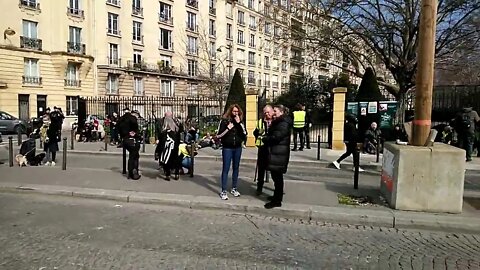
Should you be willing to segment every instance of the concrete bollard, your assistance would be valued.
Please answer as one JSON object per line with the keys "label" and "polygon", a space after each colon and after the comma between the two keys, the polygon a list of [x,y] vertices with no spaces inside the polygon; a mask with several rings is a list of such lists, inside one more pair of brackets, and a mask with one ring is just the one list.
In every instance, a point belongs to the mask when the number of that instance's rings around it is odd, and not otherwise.
{"label": "concrete bollard", "polygon": [[127,174],[127,164],[126,153],[126,149],[122,141],[122,174],[125,175]]}
{"label": "concrete bollard", "polygon": [[73,128],[71,131],[70,145],[70,149],[73,150],[74,150],[74,145],[75,135],[75,131]]}
{"label": "concrete bollard", "polygon": [[320,160],[321,156],[321,137],[322,136],[318,135],[317,140],[317,160]]}
{"label": "concrete bollard", "polygon": [[22,129],[20,128],[18,128],[17,139],[17,143],[19,147],[22,143]]}
{"label": "concrete bollard", "polygon": [[64,137],[63,140],[63,153],[62,153],[63,155],[62,170],[66,170],[67,160],[67,137]]}
{"label": "concrete bollard", "polygon": [[145,127],[142,131],[143,142],[142,147],[142,153],[145,153],[146,149],[145,151],[146,145],[146,131]]}
{"label": "concrete bollard", "polygon": [[13,167],[14,162],[13,161],[13,137],[11,136],[8,137],[9,145],[9,166],[12,167]]}

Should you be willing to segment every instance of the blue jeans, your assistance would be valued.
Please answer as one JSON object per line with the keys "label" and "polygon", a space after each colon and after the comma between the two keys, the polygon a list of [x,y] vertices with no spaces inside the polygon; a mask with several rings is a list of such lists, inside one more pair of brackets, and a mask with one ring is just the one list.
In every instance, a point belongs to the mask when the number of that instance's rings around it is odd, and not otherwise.
{"label": "blue jeans", "polygon": [[184,157],[181,163],[183,168],[190,169],[191,165],[191,157]]}
{"label": "blue jeans", "polygon": [[227,191],[228,172],[229,173],[230,166],[233,159],[233,163],[232,170],[233,168],[232,179],[232,188],[237,188],[238,177],[239,173],[239,167],[242,151],[242,147],[237,148],[222,148],[222,156],[223,164],[221,177],[222,191]]}

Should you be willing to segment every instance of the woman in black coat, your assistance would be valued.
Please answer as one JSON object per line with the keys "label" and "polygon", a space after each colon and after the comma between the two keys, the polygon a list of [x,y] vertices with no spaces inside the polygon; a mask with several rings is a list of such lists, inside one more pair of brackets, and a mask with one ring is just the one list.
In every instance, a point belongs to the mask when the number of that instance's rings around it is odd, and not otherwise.
{"label": "woman in black coat", "polygon": [[262,139],[264,143],[269,149],[269,156],[267,168],[271,173],[275,188],[273,197],[269,197],[270,202],[265,204],[265,208],[270,209],[276,207],[281,207],[281,203],[283,198],[284,182],[283,176],[287,171],[290,155],[290,149],[291,131],[292,125],[291,121],[287,116],[286,108],[282,105],[278,105],[274,107],[273,120],[266,136]]}

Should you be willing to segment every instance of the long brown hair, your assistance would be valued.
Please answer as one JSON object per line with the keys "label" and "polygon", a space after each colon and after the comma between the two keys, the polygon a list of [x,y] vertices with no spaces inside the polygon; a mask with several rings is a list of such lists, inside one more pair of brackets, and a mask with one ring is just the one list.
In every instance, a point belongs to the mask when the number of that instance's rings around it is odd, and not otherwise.
{"label": "long brown hair", "polygon": [[237,108],[239,112],[238,115],[240,119],[240,121],[243,121],[243,112],[239,105],[237,104],[232,104],[227,110],[223,116],[224,120],[225,119],[233,120],[233,116],[232,118],[233,113],[232,112],[234,108]]}

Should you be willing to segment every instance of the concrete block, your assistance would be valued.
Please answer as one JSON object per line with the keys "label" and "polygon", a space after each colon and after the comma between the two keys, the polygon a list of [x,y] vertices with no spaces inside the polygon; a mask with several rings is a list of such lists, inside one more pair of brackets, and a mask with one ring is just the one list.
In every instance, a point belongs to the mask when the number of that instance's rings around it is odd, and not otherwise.
{"label": "concrete block", "polygon": [[391,207],[395,209],[404,210],[453,213],[458,213],[462,212],[465,169],[465,156],[464,151],[448,145],[437,143],[432,147],[424,147],[404,146],[391,143],[386,143],[384,149],[381,179],[381,191],[385,196]]}
{"label": "concrete block", "polygon": [[195,197],[190,195],[170,194],[155,193],[139,192],[133,192],[128,195],[128,202],[139,203],[152,204],[156,204],[172,206],[177,206],[181,207],[190,208],[192,198]]}
{"label": "concrete block", "polygon": [[393,228],[394,224],[394,217],[392,211],[379,210],[356,208],[342,207],[311,206],[311,220],[322,221],[332,223],[345,224],[356,225],[379,226]]}

